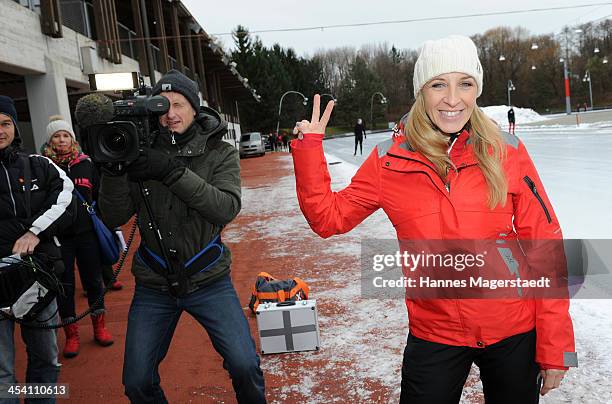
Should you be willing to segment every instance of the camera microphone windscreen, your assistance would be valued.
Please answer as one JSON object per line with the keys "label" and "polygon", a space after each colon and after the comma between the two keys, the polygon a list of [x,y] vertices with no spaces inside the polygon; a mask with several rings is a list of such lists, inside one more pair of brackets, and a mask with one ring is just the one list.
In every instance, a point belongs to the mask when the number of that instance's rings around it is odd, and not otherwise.
{"label": "camera microphone windscreen", "polygon": [[76,106],[75,113],[77,122],[80,128],[85,128],[97,124],[101,124],[112,120],[114,116],[114,106],[112,100],[104,94],[96,93],[92,93],[79,99]]}

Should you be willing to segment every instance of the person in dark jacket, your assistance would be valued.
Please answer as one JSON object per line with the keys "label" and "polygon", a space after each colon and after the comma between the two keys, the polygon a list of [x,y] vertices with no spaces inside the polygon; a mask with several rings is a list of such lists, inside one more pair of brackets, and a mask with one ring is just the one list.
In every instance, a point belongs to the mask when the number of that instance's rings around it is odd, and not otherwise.
{"label": "person in dark jacket", "polygon": [[366,134],[362,119],[360,118],[359,118],[356,123],[354,129],[355,143],[355,147],[354,156],[356,155],[357,149],[358,144],[359,146],[360,153],[362,156],[362,145],[364,137]]}
{"label": "person in dark jacket", "polygon": [[97,196],[98,179],[95,166],[89,157],[80,151],[72,126],[60,116],[52,116],[47,127],[48,140],[43,146],[43,155],[49,158],[66,172],[75,185],[76,191],[85,199],[85,203],[79,199],[77,205],[77,216],[74,224],[61,238],[61,248],[65,269],[61,279],[66,293],[58,299],[59,313],[63,321],[70,323],[64,326],[66,337],[63,356],[69,358],[77,356],[80,348],[80,341],[78,324],[74,320],[76,316],[75,299],[75,281],[74,268],[76,259],[81,281],[87,294],[89,306],[92,310],[91,318],[93,326],[95,342],[104,347],[113,345],[113,338],[106,328],[101,259],[97,239],[87,207],[92,205]]}
{"label": "person in dark jacket", "polygon": [[282,135],[277,133],[276,136],[277,147],[277,151],[283,151],[283,142]]}
{"label": "person in dark jacket", "polygon": [[271,146],[271,151],[276,151],[277,147],[276,142],[276,136],[272,133],[271,132],[268,136],[268,139]]}
{"label": "person in dark jacket", "polygon": [[515,132],[515,113],[513,107],[511,106],[507,113],[509,125],[508,132],[512,134],[516,133]]}
{"label": "person in dark jacket", "polygon": [[[5,96],[0,96],[0,257],[6,257],[12,254],[25,256],[38,253],[43,247],[46,253],[52,252],[59,258],[60,253],[56,236],[64,229],[72,223],[74,212],[73,185],[68,176],[50,160],[44,157],[21,153],[21,139],[17,123],[17,115],[13,100]],[[57,359],[58,350],[55,330],[49,329],[21,327],[21,335],[27,349],[28,359],[25,383],[56,383],[61,369]],[[14,333],[15,323],[0,316],[0,385],[16,383],[15,372],[15,354]],[[56,323],[57,304],[55,300],[37,315],[41,322],[47,324]],[[29,213],[24,182],[27,166],[30,174]],[[2,400],[3,403],[19,403],[18,398]],[[56,399],[50,399],[46,402],[54,403]]]}
{"label": "person in dark jacket", "polygon": [[[238,213],[241,207],[240,165],[238,150],[221,140],[228,127],[215,110],[200,106],[197,84],[178,71],[172,70],[163,76],[153,89],[153,94],[165,96],[170,102],[170,110],[159,119],[160,129],[155,135],[156,140],[151,148],[143,148],[138,158],[127,166],[127,175],[112,176],[102,173],[99,203],[103,219],[113,227],[126,223],[135,212],[139,218],[141,243],[132,266],[136,287],[128,318],[123,377],[126,395],[133,402],[168,402],[160,385],[159,366],[168,350],[177,324],[184,310],[193,316],[207,331],[217,352],[223,357],[224,367],[229,372],[238,403],[265,403],[264,378],[249,327],[229,275],[231,260],[230,250],[221,240],[221,231]],[[165,251],[161,251],[136,182],[141,180],[148,190],[152,213],[163,237]]]}

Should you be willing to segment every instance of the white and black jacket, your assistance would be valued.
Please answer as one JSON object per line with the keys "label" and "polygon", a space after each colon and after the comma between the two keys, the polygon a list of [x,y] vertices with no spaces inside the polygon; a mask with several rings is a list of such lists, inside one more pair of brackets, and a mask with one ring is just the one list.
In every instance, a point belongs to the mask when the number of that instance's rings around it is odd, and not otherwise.
{"label": "white and black jacket", "polygon": [[[76,204],[73,195],[73,184],[64,171],[55,165],[50,159],[37,155],[24,155],[20,154],[0,160],[0,257],[10,255],[14,242],[29,230],[38,236],[42,241],[49,240],[71,225],[74,219]],[[31,181],[30,214],[26,212],[24,177],[24,165],[29,161]]]}

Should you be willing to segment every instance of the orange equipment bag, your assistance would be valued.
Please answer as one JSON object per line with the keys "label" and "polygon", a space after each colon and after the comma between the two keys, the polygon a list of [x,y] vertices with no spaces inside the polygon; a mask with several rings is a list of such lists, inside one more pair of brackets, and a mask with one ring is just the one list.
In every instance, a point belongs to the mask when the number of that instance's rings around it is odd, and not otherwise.
{"label": "orange equipment bag", "polygon": [[309,289],[308,285],[302,280],[296,277],[289,280],[278,280],[271,275],[265,272],[260,272],[257,277],[249,305],[250,309],[255,313],[259,304],[269,302],[278,302],[304,300],[308,300]]}

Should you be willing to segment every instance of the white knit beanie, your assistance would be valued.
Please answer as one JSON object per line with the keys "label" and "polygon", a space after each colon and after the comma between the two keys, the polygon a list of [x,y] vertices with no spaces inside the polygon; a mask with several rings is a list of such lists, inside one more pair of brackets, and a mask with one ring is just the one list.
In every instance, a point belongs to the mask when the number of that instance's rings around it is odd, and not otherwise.
{"label": "white knit beanie", "polygon": [[442,74],[456,72],[468,74],[474,78],[477,84],[479,97],[482,93],[483,75],[482,67],[478,57],[477,49],[473,41],[468,37],[457,35],[450,35],[450,36],[437,40],[426,41],[421,48],[414,70],[413,80],[414,94],[415,98],[424,85],[429,81],[435,77]]}
{"label": "white knit beanie", "polygon": [[76,139],[72,126],[59,115],[55,115],[50,117],[50,121],[47,127],[47,134],[48,138],[47,141],[50,141],[52,137],[56,132],[61,131],[65,131],[69,133],[73,141],[76,141]]}

